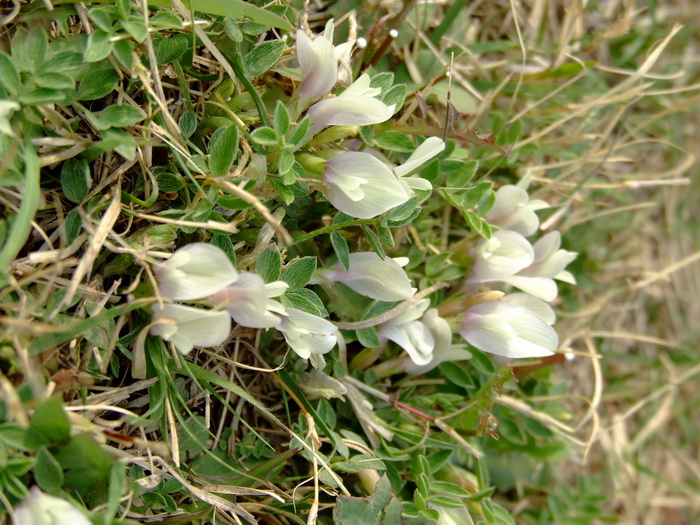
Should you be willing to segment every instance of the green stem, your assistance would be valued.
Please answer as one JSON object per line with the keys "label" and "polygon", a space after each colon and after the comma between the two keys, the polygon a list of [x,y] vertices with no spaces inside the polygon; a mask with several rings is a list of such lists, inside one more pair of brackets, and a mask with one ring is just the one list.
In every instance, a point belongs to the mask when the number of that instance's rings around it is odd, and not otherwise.
{"label": "green stem", "polygon": [[323,227],[301,236],[294,240],[293,245],[301,243],[323,234],[329,234],[336,230],[352,226],[373,225],[376,223],[376,219],[357,219],[357,220],[342,222]]}
{"label": "green stem", "polygon": [[40,167],[39,158],[31,146],[27,146],[24,152],[25,178],[20,207],[12,222],[11,231],[0,253],[0,285],[8,284],[9,280],[9,267],[28,239],[32,228],[31,224],[38,209],[40,194]]}
{"label": "green stem", "polygon": [[232,67],[238,79],[245,87],[251,96],[260,116],[260,121],[263,126],[270,126],[269,118],[264,103],[255,88],[245,74],[240,53],[236,53],[235,58],[231,58],[225,53],[224,56]]}

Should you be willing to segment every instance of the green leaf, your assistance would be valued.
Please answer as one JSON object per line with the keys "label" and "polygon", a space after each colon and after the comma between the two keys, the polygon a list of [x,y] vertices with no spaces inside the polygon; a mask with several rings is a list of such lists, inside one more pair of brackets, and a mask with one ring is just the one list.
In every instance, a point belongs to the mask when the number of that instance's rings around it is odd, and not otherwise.
{"label": "green leaf", "polygon": [[434,522],[438,521],[440,518],[440,514],[438,510],[431,508],[425,508],[420,511],[420,514],[428,520]]}
{"label": "green leaf", "polygon": [[372,231],[370,227],[366,225],[362,225],[363,230],[372,250],[383,260],[385,257],[385,253],[380,240],[378,236]]}
{"label": "green leaf", "polygon": [[40,488],[47,492],[51,492],[61,487],[64,480],[63,470],[58,462],[45,447],[39,450],[34,468],[34,476],[36,481]]}
{"label": "green leaf", "polygon": [[251,51],[247,53],[243,60],[244,70],[246,74],[249,78],[254,78],[260,76],[277,63],[283,52],[285,47],[284,41],[279,40],[266,41],[254,47]]}
{"label": "green leaf", "polygon": [[311,279],[315,271],[316,271],[317,263],[316,257],[307,256],[300,259],[289,264],[284,274],[283,279],[289,286],[289,291],[294,291],[304,287]]}
{"label": "green leaf", "polygon": [[165,38],[155,41],[154,45],[157,56],[157,61],[159,65],[170,63],[176,60],[187,52],[189,46],[191,41],[187,35],[181,34],[169,38]]}
{"label": "green leaf", "polygon": [[70,424],[67,415],[65,414],[61,400],[57,397],[52,397],[40,404],[37,408],[32,418],[30,427],[43,435],[54,443],[61,444],[68,440],[70,436]]}
{"label": "green leaf", "polygon": [[148,35],[148,29],[144,21],[143,16],[139,13],[132,13],[128,18],[121,21],[122,26],[133,38],[137,43],[143,43]]}
{"label": "green leaf", "polygon": [[295,196],[293,190],[288,186],[284,184],[282,180],[275,178],[273,178],[269,181],[278,194],[281,199],[287,205],[291,204],[295,200]]}
{"label": "green leaf", "polygon": [[375,88],[381,89],[382,93],[386,92],[392,87],[394,80],[394,74],[389,72],[383,72],[375,75],[371,78],[370,83],[370,87]]}
{"label": "green leaf", "polygon": [[493,183],[488,181],[482,181],[468,188],[464,194],[462,202],[462,206],[467,209],[475,206],[479,203],[486,193],[492,191]]}
{"label": "green leaf", "polygon": [[281,273],[281,268],[282,264],[280,255],[278,249],[274,246],[270,246],[263,251],[257,261],[255,271],[267,283],[279,280]]}
{"label": "green leaf", "polygon": [[305,138],[308,132],[310,125],[310,118],[307,114],[296,126],[296,127],[291,130],[291,134],[288,138],[288,143],[292,146],[297,147]]}
{"label": "green leaf", "polygon": [[390,481],[385,473],[378,482],[372,495],[368,498],[356,498],[345,496],[339,496],[333,514],[335,525],[400,525],[401,504],[392,492]]}
{"label": "green leaf", "polygon": [[36,24],[29,32],[17,30],[12,39],[12,53],[15,65],[22,71],[39,72],[44,61],[48,50],[48,37],[45,31],[41,25]]}
{"label": "green leaf", "polygon": [[281,298],[281,303],[286,307],[295,308],[319,317],[325,318],[329,315],[321,300],[315,292],[306,288],[302,288],[295,291],[285,293]]}
{"label": "green leaf", "polygon": [[375,348],[379,347],[380,343],[379,337],[375,327],[366,327],[368,328],[357,329],[355,332],[357,336],[359,342],[366,348]]}
{"label": "green leaf", "polygon": [[461,498],[465,498],[471,495],[467,490],[456,484],[448,482],[440,481],[431,481],[431,491],[439,494]]}
{"label": "green leaf", "polygon": [[217,129],[212,136],[209,145],[209,164],[211,175],[215,177],[219,177],[228,174],[238,153],[238,144],[239,140],[238,127],[234,124],[227,127]]}
{"label": "green leaf", "polygon": [[386,219],[389,226],[402,225],[403,221],[409,220],[413,215],[418,206],[417,199],[413,197],[403,204],[392,209],[386,215]]}
{"label": "green leaf", "polygon": [[92,146],[86,153],[86,158],[92,160],[102,153],[113,150],[118,153],[123,157],[129,160],[134,159],[136,152],[136,143],[134,137],[126,131],[119,128],[109,128],[100,133],[102,140],[101,142]]}
{"label": "green leaf", "polygon": [[119,80],[117,73],[111,69],[104,69],[91,72],[84,76],[77,89],[77,100],[95,100],[106,96],[114,90]]}
{"label": "green leaf", "polygon": [[0,51],[0,85],[4,86],[7,91],[12,94],[17,94],[20,88],[21,82],[19,74],[15,68],[10,57],[4,52]]}
{"label": "green leaf", "polygon": [[37,75],[32,78],[33,82],[38,86],[47,88],[58,89],[73,89],[75,85],[73,78],[65,74],[53,71],[46,71]]}
{"label": "green leaf", "polygon": [[126,479],[126,469],[123,460],[118,460],[111,466],[109,480],[109,488],[108,493],[107,508],[103,518],[103,523],[107,525],[111,523],[118,509],[124,486]]}
{"label": "green leaf", "polygon": [[402,133],[391,131],[387,131],[376,134],[371,138],[375,146],[386,150],[407,153],[411,153],[415,150],[415,146],[410,138]]}
{"label": "green leaf", "polygon": [[66,92],[50,88],[37,88],[21,94],[17,97],[19,102],[25,105],[37,106],[41,105],[59,103],[63,102],[66,97]]}
{"label": "green leaf", "polygon": [[499,434],[510,442],[520,445],[526,445],[528,440],[527,437],[517,424],[512,421],[512,420],[500,418],[499,420],[498,427]]}
{"label": "green leaf", "polygon": [[80,203],[87,195],[92,184],[92,179],[89,164],[83,159],[79,159],[74,157],[63,163],[61,171],[61,182],[62,190],[65,195],[71,202]]}
{"label": "green leaf", "polygon": [[243,34],[239,28],[238,23],[230,18],[226,17],[224,20],[224,29],[228,37],[233,41],[239,43],[243,41]]}
{"label": "green leaf", "polygon": [[452,383],[458,386],[469,389],[473,389],[477,386],[471,376],[461,367],[456,363],[447,361],[440,364],[439,367],[440,372]]}
{"label": "green leaf", "polygon": [[264,126],[256,129],[251,133],[251,140],[257,144],[264,146],[277,146],[279,143],[279,137],[274,129]]}
{"label": "green leaf", "polygon": [[393,248],[394,244],[393,237],[390,229],[385,224],[379,223],[375,225],[380,239],[382,244],[388,248]]}
{"label": "green leaf", "polygon": [[97,29],[88,36],[87,45],[83,57],[84,61],[90,63],[97,62],[104,59],[112,52],[113,44],[110,40],[111,34],[101,29]]}
{"label": "green leaf", "polygon": [[284,181],[285,185],[293,184],[295,180],[294,174],[291,171],[296,161],[293,153],[289,151],[282,151],[279,157],[278,162],[278,171],[280,175],[284,175],[291,174],[290,180],[285,179]]}
{"label": "green leaf", "polygon": [[130,105],[110,105],[100,112],[98,119],[100,124],[105,127],[99,129],[105,129],[111,127],[123,127],[135,124],[145,119],[146,115],[140,108]]}
{"label": "green leaf", "polygon": [[187,139],[193,135],[197,128],[197,121],[196,114],[192,111],[185,111],[182,115],[179,121],[179,125],[181,130],[182,136]]}
{"label": "green leaf", "polygon": [[485,220],[480,217],[475,213],[468,211],[463,211],[462,214],[473,231],[477,233],[485,239],[489,239],[492,235],[492,231],[490,226]]}
{"label": "green leaf", "polygon": [[92,20],[99,29],[107,32],[111,31],[113,25],[113,21],[111,13],[111,9],[107,7],[96,7],[89,10],[89,15]]}
{"label": "green leaf", "polygon": [[[263,9],[243,0],[228,0],[224,3],[219,0],[196,0],[196,11],[214,15],[228,17],[235,20],[244,19],[248,19],[256,23],[285,30],[286,31],[291,31],[295,28],[285,19],[265,9]],[[166,0],[150,0],[148,4],[155,5],[170,5]]]}
{"label": "green leaf", "polygon": [[428,477],[425,473],[421,472],[420,474],[414,476],[414,480],[419,491],[421,495],[425,498],[427,498],[429,493],[429,481]]}
{"label": "green leaf", "polygon": [[332,246],[339,260],[346,271],[349,271],[349,249],[347,241],[344,237],[339,231],[336,230],[330,233],[330,238]]}
{"label": "green leaf", "polygon": [[114,456],[105,451],[89,434],[79,434],[71,438],[67,444],[59,448],[55,455],[57,460],[64,470],[64,486],[74,488],[89,506],[104,502],[107,496],[111,467],[115,460]]}
{"label": "green leaf", "polygon": [[274,114],[274,118],[273,122],[274,128],[280,136],[286,135],[290,128],[290,116],[285,104],[278,100],[275,109]]}
{"label": "green leaf", "polygon": [[183,26],[183,22],[179,15],[171,11],[161,11],[149,19],[149,23],[152,27],[165,28],[170,28],[181,29]]}
{"label": "green leaf", "polygon": [[400,110],[403,106],[406,95],[406,87],[404,84],[400,84],[393,87],[388,91],[381,97],[383,102],[388,106],[395,105],[394,112]]}
{"label": "green leaf", "polygon": [[114,43],[112,54],[122,66],[128,70],[132,69],[136,44],[130,40],[119,40]]}
{"label": "green leaf", "polygon": [[185,187],[183,177],[178,174],[167,172],[162,172],[157,174],[156,179],[159,190],[164,193],[169,193],[176,192]]}
{"label": "green leaf", "polygon": [[64,225],[66,233],[66,240],[69,245],[78,237],[82,228],[82,220],[78,212],[78,208],[74,208],[67,213],[65,219]]}
{"label": "green leaf", "polygon": [[465,188],[475,175],[479,166],[479,161],[468,161],[461,164],[461,165],[455,172],[451,173],[447,176],[447,181],[446,183],[448,188],[458,188],[460,189]]}
{"label": "green leaf", "polygon": [[234,246],[232,241],[230,235],[221,233],[215,233],[211,239],[211,244],[212,244],[220,248],[225,252],[229,259],[235,267],[236,265],[236,256]]}

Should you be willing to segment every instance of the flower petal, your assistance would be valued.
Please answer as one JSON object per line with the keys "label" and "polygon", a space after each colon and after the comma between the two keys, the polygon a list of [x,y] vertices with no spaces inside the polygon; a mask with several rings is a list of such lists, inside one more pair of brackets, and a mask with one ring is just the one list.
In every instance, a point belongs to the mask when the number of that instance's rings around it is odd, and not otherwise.
{"label": "flower petal", "polygon": [[357,218],[372,218],[408,201],[411,195],[403,186],[391,171],[379,160],[367,153],[359,152],[346,152],[335,156],[328,161],[323,177],[328,187],[328,198],[332,205],[344,213]]}
{"label": "flower petal", "polygon": [[223,343],[230,334],[231,320],[227,312],[223,311],[214,311],[174,304],[154,304],[151,308],[154,315],[154,322],[165,318],[174,320],[177,329],[174,333],[171,331],[158,333],[165,341],[173,341],[180,352],[185,353],[190,351],[193,346],[212,347]]}
{"label": "flower petal", "polygon": [[315,132],[327,126],[338,125],[362,126],[384,122],[394,114],[395,105],[388,106],[378,99],[364,96],[341,96],[320,101],[315,104],[307,111],[311,121],[311,129]]}
{"label": "flower petal", "polygon": [[402,177],[407,175],[414,171],[441,153],[445,148],[445,144],[443,140],[437,137],[430,137],[419,145],[406,162],[401,165],[394,168],[394,172],[397,176]]}
{"label": "flower petal", "polygon": [[194,300],[203,298],[213,294],[223,289],[237,279],[238,275],[236,270],[223,250],[213,245],[204,243],[193,243],[177,249],[171,258],[164,262],[154,265],[154,271],[159,282],[159,292],[163,298],[173,300]]}

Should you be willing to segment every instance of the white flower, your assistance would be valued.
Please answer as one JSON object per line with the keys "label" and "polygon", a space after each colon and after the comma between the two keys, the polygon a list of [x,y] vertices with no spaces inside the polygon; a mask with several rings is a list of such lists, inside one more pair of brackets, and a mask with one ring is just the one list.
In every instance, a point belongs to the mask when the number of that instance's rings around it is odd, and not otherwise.
{"label": "white flower", "polygon": [[362,152],[345,152],[333,157],[328,161],[322,178],[328,187],[328,199],[334,207],[352,217],[366,219],[375,217],[409,200],[412,194],[409,188],[403,186],[399,180],[385,164],[370,154]]}
{"label": "white flower", "polygon": [[501,297],[501,300],[522,307],[533,312],[550,325],[554,324],[556,320],[556,316],[553,310],[546,302],[526,293],[512,293]]}
{"label": "white flower", "polygon": [[337,328],[330,322],[317,316],[292,308],[286,308],[285,314],[281,316],[280,324],[276,328],[283,333],[285,339],[294,352],[304,359],[308,359],[313,354],[324,354],[330,351],[337,343]]}
{"label": "white flower", "polygon": [[75,506],[67,501],[44,493],[37,487],[30,488],[30,495],[21,502],[14,510],[14,525],[91,525],[91,521]]}
{"label": "white flower", "polygon": [[15,135],[10,123],[10,116],[16,111],[20,109],[20,105],[16,101],[6,100],[0,100],[0,134],[5,134],[14,137]]}
{"label": "white flower", "polygon": [[441,318],[435,308],[427,308],[431,302],[427,299],[423,299],[398,316],[379,326],[378,331],[379,338],[392,340],[406,351],[409,359],[404,358],[399,360],[398,366],[391,365],[396,371],[402,370],[415,375],[425,373],[447,360],[469,359],[472,355],[467,351],[458,347],[452,348],[452,331],[448,322]]}
{"label": "white flower", "polygon": [[159,336],[166,341],[171,341],[180,353],[187,354],[196,346],[201,347],[212,347],[223,343],[230,334],[231,320],[227,312],[223,311],[215,311],[174,304],[166,304],[160,305],[156,303],[151,307],[154,323],[150,330],[150,334]]}
{"label": "white flower", "polygon": [[164,262],[154,265],[154,272],[159,283],[159,292],[163,298],[173,300],[194,300],[209,296],[221,290],[236,280],[238,275],[236,270],[224,252],[214,245],[203,243],[192,243],[177,249],[169,259]]}
{"label": "white flower", "polygon": [[395,105],[388,106],[375,97],[381,93],[380,88],[370,88],[370,77],[365,74],[359,78],[342,93],[336,97],[322,100],[311,106],[308,112],[311,122],[311,131],[315,133],[324,127],[334,125],[360,126],[381,123],[391,118],[395,109]]}
{"label": "white flower", "polygon": [[472,276],[468,281],[473,282],[484,282],[504,279],[515,274],[532,263],[534,259],[534,249],[527,240],[520,233],[503,230],[494,232],[490,239],[481,241],[477,246],[472,269]]}
{"label": "white flower", "polygon": [[260,276],[249,272],[241,272],[235,282],[210,297],[210,301],[216,304],[223,303],[223,309],[228,312],[235,322],[242,326],[252,328],[270,328],[278,325],[281,319],[279,314],[284,314],[285,310],[281,304],[273,299],[283,294],[288,287],[287,283],[280,281],[266,284]]}
{"label": "white flower", "polygon": [[471,345],[483,351],[506,357],[513,358],[540,357],[552,355],[558,346],[558,336],[549,324],[534,312],[516,304],[501,300],[479,303],[467,310],[460,325],[459,332]]}
{"label": "white flower", "polygon": [[425,365],[430,362],[435,345],[435,340],[429,328],[419,320],[430,305],[430,299],[422,299],[397,316],[379,326],[377,332],[380,339],[389,339],[397,344],[406,351],[413,362],[418,365]]}
{"label": "white flower", "polygon": [[[324,34],[316,36],[313,40],[307,36],[305,32],[298,30],[296,45],[302,80],[298,92],[301,107],[306,107],[308,101],[326,94],[331,90],[338,80],[345,80],[348,76],[350,54],[354,41],[349,41],[334,47],[332,43],[334,22],[331,18],[326,25]],[[343,67],[339,72],[338,67],[339,60]]]}
{"label": "white flower", "polygon": [[394,173],[410,188],[416,190],[431,190],[432,186],[430,182],[419,177],[409,177],[410,174],[431,160],[443,151],[445,147],[444,141],[437,137],[430,137],[417,147],[406,162],[401,165],[394,168]]}
{"label": "white flower", "polygon": [[338,75],[337,59],[333,45],[324,35],[318,35],[312,41],[303,30],[298,30],[296,44],[297,54],[301,71],[301,83],[299,87],[300,100],[305,101],[324,95],[330,91],[336,83]]}
{"label": "white flower", "polygon": [[431,370],[443,362],[452,361],[458,361],[470,359],[473,355],[461,345],[452,345],[452,330],[448,322],[439,316],[437,309],[431,308],[426,311],[421,320],[422,324],[427,327],[434,339],[434,347],[427,364],[421,365],[412,360],[406,360],[403,365],[403,370],[413,375],[417,375],[425,373]]}
{"label": "white flower", "polygon": [[532,235],[538,229],[539,219],[535,213],[536,210],[548,208],[548,204],[541,200],[530,200],[528,194],[524,189],[511,185],[504,185],[496,192],[494,205],[484,217],[488,222],[505,230],[514,231],[524,236]]}
{"label": "white flower", "polygon": [[378,300],[390,302],[404,300],[413,296],[415,292],[406,273],[402,268],[409,260],[405,258],[394,259],[386,257],[382,260],[375,252],[357,252],[349,255],[349,270],[345,270],[339,261],[334,264],[332,268],[318,270],[316,277],[311,281],[313,285],[323,282],[341,282],[359,294]]}
{"label": "white flower", "polygon": [[564,268],[577,257],[577,253],[560,249],[561,237],[559,232],[553,231],[539,239],[534,245],[534,260],[514,275],[499,279],[534,296],[545,301],[551,302],[556,298],[558,291],[555,279],[575,284],[575,277]]}

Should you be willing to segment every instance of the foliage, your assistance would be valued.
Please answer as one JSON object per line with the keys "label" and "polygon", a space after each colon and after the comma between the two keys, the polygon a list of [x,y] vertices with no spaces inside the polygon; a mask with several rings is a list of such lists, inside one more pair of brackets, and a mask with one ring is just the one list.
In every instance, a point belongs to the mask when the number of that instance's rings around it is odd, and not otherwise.
{"label": "foliage", "polygon": [[[587,311],[626,293],[618,282],[600,284],[606,263],[628,257],[631,243],[616,241],[642,225],[631,190],[655,185],[638,176],[620,181],[612,166],[634,166],[642,148],[660,147],[655,137],[671,133],[664,118],[684,105],[669,86],[673,77],[659,57],[686,36],[664,23],[622,34],[613,22],[618,14],[584,9],[576,21],[548,20],[504,4],[466,8],[464,2],[370,7],[362,2],[330,3],[322,13],[298,2],[264,5],[251,2],[48,2],[23,4],[1,16],[5,37],[0,52],[0,198],[7,213],[0,221],[0,307],[3,311],[0,353],[0,482],[4,512],[27,504],[32,486],[68,502],[94,523],[132,523],[154,519],[196,523],[269,521],[285,523],[584,523],[624,521],[605,500],[631,469],[654,480],[655,470],[633,455],[660,426],[645,426],[626,451],[627,469],[611,479],[561,467],[581,455],[589,458],[597,433],[603,374],[660,364],[652,351],[601,367],[592,332],[570,317],[557,326],[563,344],[538,354],[515,355],[517,348],[481,347],[467,319],[481,303],[501,301],[504,278],[483,277],[488,239],[503,242],[497,189],[517,183],[552,207],[540,213],[542,230],[562,232],[561,258],[581,254],[569,268],[580,287],[559,284],[558,312]],[[176,263],[180,248],[198,243],[214,246],[238,276],[249,273],[264,281],[263,312],[288,323],[253,326],[237,319],[231,297],[211,294],[181,301],[201,312],[230,311],[234,327],[221,345],[204,332],[187,352],[166,331],[179,320],[156,315],[166,280],[188,265]],[[365,46],[348,47],[328,90],[306,97],[298,28],[312,36],[333,16],[337,22],[331,44],[363,39]],[[321,103],[348,100],[366,73],[368,85],[358,115],[321,124]],[[362,213],[336,194],[358,179],[385,200],[376,210],[353,196]],[[680,389],[698,367],[677,351],[662,362],[670,369],[689,368],[671,387]],[[411,295],[392,298],[371,295],[405,272]],[[661,162],[679,187],[688,164],[664,151]],[[427,328],[437,317],[450,332],[443,357],[437,359],[438,328]],[[690,495],[695,482],[657,477],[675,493]],[[331,330],[308,340],[302,321],[312,317]],[[419,346],[417,329],[434,343],[424,363],[411,345]],[[361,175],[344,171],[340,158],[376,166]],[[414,331],[406,344],[395,332],[402,315]],[[611,381],[611,395],[632,404],[622,382]],[[689,403],[675,421],[689,440]],[[572,370],[589,358],[596,383]],[[188,279],[217,280],[226,263]],[[656,375],[659,390],[645,404],[672,393]],[[360,253],[372,254],[371,264],[354,273]],[[333,338],[332,350],[314,351],[314,341]],[[493,23],[506,13],[515,19],[513,27]],[[671,347],[693,340],[685,329]],[[633,291],[648,286],[640,272]],[[591,205],[609,204],[602,214]]]}

